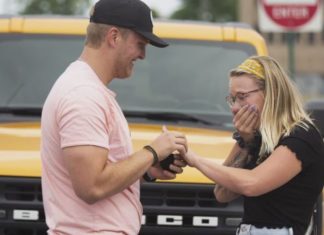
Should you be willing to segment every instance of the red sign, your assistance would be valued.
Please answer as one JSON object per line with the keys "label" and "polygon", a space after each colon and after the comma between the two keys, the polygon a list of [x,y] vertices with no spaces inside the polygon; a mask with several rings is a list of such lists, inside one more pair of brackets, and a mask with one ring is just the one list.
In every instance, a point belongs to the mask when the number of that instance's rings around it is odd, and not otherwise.
{"label": "red sign", "polygon": [[292,28],[296,28],[304,25],[310,21],[314,16],[316,12],[319,8],[320,0],[313,1],[313,3],[309,3],[309,1],[305,1],[305,3],[296,3],[297,1],[292,1],[293,3],[288,4],[289,1],[281,1],[285,3],[278,3],[278,1],[274,1],[277,3],[270,3],[266,0],[262,0],[262,4],[267,15],[277,24],[283,27]]}

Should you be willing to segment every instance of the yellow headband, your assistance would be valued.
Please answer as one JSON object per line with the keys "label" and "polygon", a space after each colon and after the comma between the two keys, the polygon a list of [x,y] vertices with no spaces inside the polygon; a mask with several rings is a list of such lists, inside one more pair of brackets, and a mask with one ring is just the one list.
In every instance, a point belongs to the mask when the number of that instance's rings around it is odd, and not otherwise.
{"label": "yellow headband", "polygon": [[257,77],[261,79],[265,79],[265,75],[263,66],[258,62],[252,59],[246,59],[242,64],[238,66],[238,69],[242,70],[248,73],[256,75]]}

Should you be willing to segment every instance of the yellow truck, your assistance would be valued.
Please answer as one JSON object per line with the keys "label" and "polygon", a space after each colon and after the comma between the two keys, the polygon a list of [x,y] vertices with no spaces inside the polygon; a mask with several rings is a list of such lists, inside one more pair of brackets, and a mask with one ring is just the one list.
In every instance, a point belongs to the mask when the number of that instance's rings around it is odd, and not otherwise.
{"label": "yellow truck", "polygon": [[[133,76],[127,81],[119,80],[113,81],[109,87],[117,93],[117,98],[129,122],[135,150],[141,148],[159,134],[163,124],[171,130],[177,130],[185,133],[192,149],[202,155],[221,163],[227,155],[234,141],[231,137],[233,129],[232,116],[225,100],[228,90],[228,72],[250,55],[267,55],[267,49],[263,38],[249,26],[236,23],[215,24],[191,22],[161,21],[155,23],[154,31],[171,44],[163,50],[148,46],[146,60],[137,62]],[[47,16],[2,16],[0,20],[0,235],[46,235],[46,227],[42,201],[40,152],[40,117],[43,103],[52,85],[68,64],[78,58],[83,46],[88,19],[77,17]],[[205,234],[222,235],[235,234],[235,228],[240,223],[242,214],[242,200],[238,199],[230,203],[219,203],[213,198],[213,183],[193,168],[187,167],[182,175],[171,181],[142,184],[141,199],[144,207],[141,234],[159,235],[170,234]],[[321,206],[314,211],[315,221],[313,235],[321,228]]]}

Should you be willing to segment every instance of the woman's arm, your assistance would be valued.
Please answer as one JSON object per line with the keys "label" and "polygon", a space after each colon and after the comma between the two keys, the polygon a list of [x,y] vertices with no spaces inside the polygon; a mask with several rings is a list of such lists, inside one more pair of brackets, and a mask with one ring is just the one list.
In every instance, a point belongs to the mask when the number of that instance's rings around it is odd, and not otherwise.
{"label": "woman's arm", "polygon": [[285,146],[280,146],[262,163],[254,169],[250,170],[231,167],[217,164],[210,159],[199,156],[189,150],[185,157],[187,162],[190,166],[195,167],[199,170],[211,180],[218,183],[229,190],[237,194],[241,194],[247,196],[258,196],[273,190],[281,186],[286,183],[298,174],[302,170],[301,163],[290,149]]}
{"label": "woman's arm", "polygon": [[[224,166],[228,166],[238,168],[243,168],[247,163],[249,159],[248,158],[248,151],[249,150],[240,148],[238,144],[236,143],[233,148],[231,152],[223,164]],[[214,194],[216,198],[219,202],[228,202],[233,200],[240,196],[241,195],[232,191],[231,191],[219,184],[215,184]]]}

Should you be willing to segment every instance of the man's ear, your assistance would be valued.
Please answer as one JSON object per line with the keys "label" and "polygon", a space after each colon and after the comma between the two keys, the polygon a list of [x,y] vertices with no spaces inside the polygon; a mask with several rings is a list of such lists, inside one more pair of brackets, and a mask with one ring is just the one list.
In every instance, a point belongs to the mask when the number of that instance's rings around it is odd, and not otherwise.
{"label": "man's ear", "polygon": [[115,47],[116,47],[121,38],[121,33],[119,29],[115,27],[111,27],[107,32],[106,37],[105,39],[109,46],[114,48]]}

